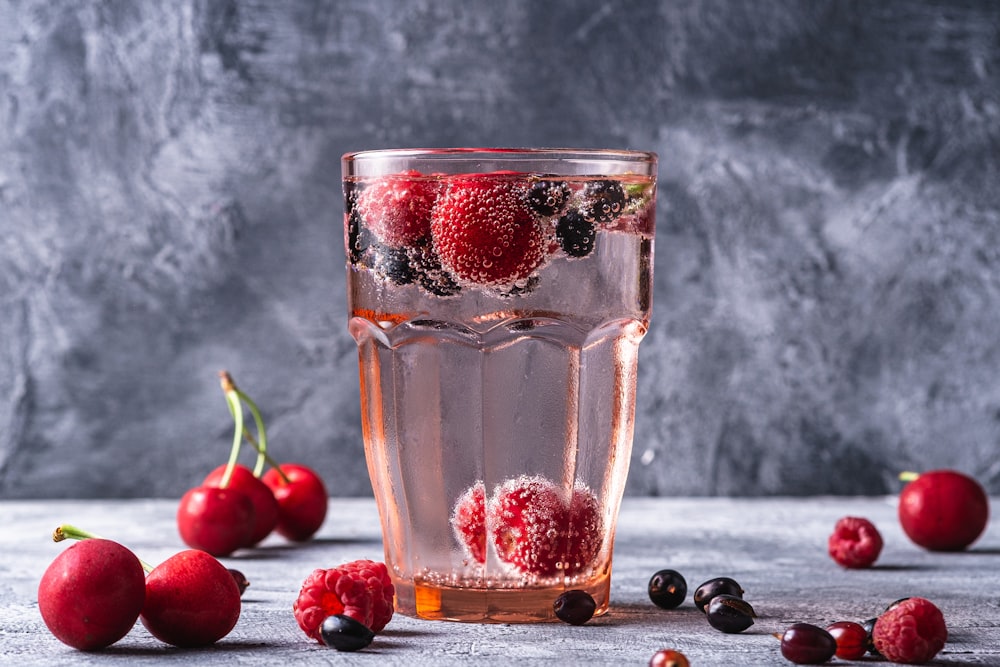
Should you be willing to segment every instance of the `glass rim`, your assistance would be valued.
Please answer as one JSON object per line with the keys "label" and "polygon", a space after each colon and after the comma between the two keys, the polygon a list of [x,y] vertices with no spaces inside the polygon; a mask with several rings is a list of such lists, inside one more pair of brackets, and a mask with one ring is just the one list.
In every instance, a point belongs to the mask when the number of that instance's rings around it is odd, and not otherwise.
{"label": "glass rim", "polygon": [[572,148],[549,147],[527,148],[482,147],[446,147],[444,148],[403,148],[375,149],[346,152],[341,159],[345,161],[352,161],[368,159],[417,158],[469,160],[481,156],[495,160],[512,159],[577,159],[616,160],[636,162],[658,161],[658,156],[656,152],[625,149]]}

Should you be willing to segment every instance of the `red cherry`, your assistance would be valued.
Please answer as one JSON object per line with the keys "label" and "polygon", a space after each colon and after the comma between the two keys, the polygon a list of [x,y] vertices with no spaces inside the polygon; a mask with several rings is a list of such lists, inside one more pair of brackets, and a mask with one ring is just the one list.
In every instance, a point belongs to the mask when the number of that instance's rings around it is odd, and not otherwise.
{"label": "red cherry", "polygon": [[[240,546],[248,547],[256,545],[269,535],[274,529],[277,523],[279,514],[279,507],[271,489],[253,474],[247,467],[237,464],[233,468],[227,487],[244,494],[250,499],[254,510],[254,524],[249,538],[246,543]],[[207,476],[203,482],[203,486],[210,487],[220,487],[226,471],[227,465],[220,465]]]}
{"label": "red cherry", "polygon": [[898,514],[903,530],[914,543],[931,551],[961,551],[973,543],[985,530],[988,520],[989,511],[987,494],[976,480],[962,473],[951,470],[937,470],[921,474],[904,488],[899,499]]}
{"label": "red cherry", "polygon": [[38,605],[43,620],[54,636],[71,647],[86,651],[104,648],[124,637],[135,624],[145,600],[145,574],[139,560],[130,550],[115,542],[103,539],[88,539],[71,545],[56,557],[43,574],[38,588]]}
{"label": "red cherry", "polygon": [[180,647],[198,647],[210,645],[227,635],[236,624],[241,612],[240,592],[232,574],[220,562],[204,551],[193,549],[183,551],[164,561],[152,570],[146,579],[146,600],[142,610],[141,621],[151,634],[166,643]]}
{"label": "red cherry", "polygon": [[275,531],[292,541],[305,541],[314,535],[324,522],[328,504],[328,494],[320,477],[308,467],[298,464],[286,463],[280,465],[280,472],[274,468],[269,469],[262,479],[265,484],[270,487],[279,505],[279,519]]}
{"label": "red cherry", "polygon": [[251,500],[244,494],[233,489],[202,486],[189,490],[181,499],[177,513],[177,523],[181,538],[190,547],[203,550],[214,556],[227,556],[237,549],[247,544],[254,526],[254,509]]}

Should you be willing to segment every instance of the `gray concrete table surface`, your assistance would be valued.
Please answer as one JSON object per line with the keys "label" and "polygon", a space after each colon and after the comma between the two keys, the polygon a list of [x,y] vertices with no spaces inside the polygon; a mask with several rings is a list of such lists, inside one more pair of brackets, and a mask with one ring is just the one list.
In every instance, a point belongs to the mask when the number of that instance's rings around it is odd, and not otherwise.
{"label": "gray concrete table surface", "polygon": [[[297,626],[290,609],[303,579],[315,567],[331,567],[358,558],[383,558],[375,504],[369,499],[332,499],[326,525],[312,542],[294,545],[272,535],[257,548],[240,552],[222,562],[245,572],[252,583],[244,596],[241,618],[231,634],[207,649],[183,650],[161,644],[139,624],[122,640],[105,651],[86,653],[67,648],[46,631],[37,607],[37,584],[44,570],[65,545],[52,543],[48,535],[59,523],[71,523],[128,545],[145,561],[157,563],[183,548],[174,524],[175,500],[90,501],[7,501],[0,504],[0,665],[189,664],[213,665],[346,664],[370,665],[551,664],[646,665],[657,648],[672,647],[683,651],[694,665],[785,665],[773,635],[797,620],[823,625],[838,620],[865,620],[897,598],[918,595],[931,599],[943,610],[949,627],[949,642],[932,664],[1000,665],[1000,523],[994,514],[985,535],[967,553],[929,553],[910,543],[896,520],[895,498],[818,497],[765,499],[624,499],[615,549],[611,610],[579,628],[560,623],[525,625],[486,625],[417,620],[397,615],[369,648],[359,653],[340,653],[309,641]],[[713,630],[691,601],[690,592],[704,580],[723,575],[738,579],[760,618],[743,634],[729,635]],[[886,544],[875,567],[864,570],[844,570],[826,554],[826,540],[838,518],[849,515],[868,517],[879,527]],[[650,575],[666,566],[682,572],[689,583],[689,599],[677,610],[663,611],[650,604],[645,590]],[[831,664],[873,664],[873,658],[853,663],[836,659]]]}

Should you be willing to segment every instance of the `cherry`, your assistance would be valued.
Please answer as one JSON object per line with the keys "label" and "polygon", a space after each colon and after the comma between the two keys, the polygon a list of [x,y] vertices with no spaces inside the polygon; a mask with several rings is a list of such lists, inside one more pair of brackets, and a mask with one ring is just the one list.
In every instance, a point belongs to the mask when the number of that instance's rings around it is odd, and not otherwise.
{"label": "cherry", "polygon": [[[238,464],[233,467],[227,488],[240,492],[247,496],[253,505],[254,519],[250,535],[246,542],[240,546],[248,547],[256,545],[269,535],[277,525],[279,514],[278,504],[271,489],[258,478],[246,467]],[[207,476],[203,482],[203,486],[212,487],[221,487],[228,465],[220,465]]]}
{"label": "cherry", "polygon": [[241,571],[231,568],[227,568],[237,585],[241,597],[243,594],[250,585],[249,581]]}
{"label": "cherry", "polygon": [[[79,650],[90,651],[107,647],[124,637],[135,624],[145,600],[145,574],[140,560],[127,548],[111,540],[92,538],[72,545],[57,556],[42,575],[38,590],[38,604],[43,621],[54,636],[64,643]],[[54,538],[57,542],[65,538],[67,530],[76,530],[68,526],[57,529]]]}
{"label": "cherry", "polygon": [[787,628],[781,638],[781,653],[788,660],[797,664],[821,664],[827,662],[835,655],[837,648],[837,642],[827,630],[808,623],[795,623]]}
{"label": "cherry", "polygon": [[903,480],[909,481],[900,494],[898,514],[903,530],[914,543],[931,551],[962,551],[977,540],[986,528],[989,512],[988,499],[981,485],[973,478],[954,470],[936,470],[921,474],[905,473],[900,476]]}
{"label": "cherry", "polygon": [[227,556],[248,543],[254,526],[254,510],[252,501],[244,494],[234,489],[202,486],[189,490],[181,499],[177,513],[177,523],[181,538],[190,547],[203,550],[214,556]]}
{"label": "cherry", "polygon": [[826,630],[834,639],[836,643],[836,656],[846,660],[857,660],[863,657],[868,651],[869,633],[862,624],[850,621],[838,621],[827,626]]}
{"label": "cherry", "polygon": [[[274,530],[291,541],[305,541],[312,537],[320,528],[326,517],[328,502],[328,494],[320,477],[305,465],[290,463],[279,464],[270,457],[267,451],[265,427],[259,409],[250,397],[237,387],[228,373],[223,370],[220,375],[227,402],[236,423],[237,433],[235,437],[237,442],[245,435],[258,450],[258,462],[253,475],[258,476],[266,462],[272,466],[261,478],[262,482],[271,489],[278,506],[278,519]],[[244,402],[250,410],[257,428],[259,443],[248,433],[244,432],[242,406]]]}
{"label": "cherry", "polygon": [[294,541],[306,541],[318,531],[325,519],[328,506],[328,496],[327,491],[320,477],[307,466],[293,463],[283,463],[277,468],[270,468],[262,479],[271,489],[279,505],[279,518],[276,531],[288,539]]}
{"label": "cherry", "polygon": [[149,632],[163,642],[179,647],[199,647],[209,645],[226,636],[236,624],[241,612],[240,591],[231,572],[205,551],[191,549],[177,553],[154,568],[146,578],[146,596],[140,619]]}

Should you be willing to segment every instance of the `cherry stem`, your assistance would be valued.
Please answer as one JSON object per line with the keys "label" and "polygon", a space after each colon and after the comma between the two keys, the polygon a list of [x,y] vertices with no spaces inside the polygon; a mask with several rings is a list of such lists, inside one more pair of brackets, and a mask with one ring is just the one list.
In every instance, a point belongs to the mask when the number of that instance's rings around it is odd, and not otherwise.
{"label": "cherry stem", "polygon": [[911,471],[904,471],[899,474],[899,480],[905,482],[911,482],[916,480],[920,475],[920,473]]}
{"label": "cherry stem", "polygon": [[263,450],[251,433],[245,432],[244,434],[249,443],[258,449],[259,454],[278,474],[283,484],[287,484],[291,483],[291,479],[287,475],[280,467],[280,463],[273,458],[270,454]]}
{"label": "cherry stem", "polygon": [[266,432],[263,419],[259,409],[253,400],[248,396],[244,392],[234,385],[233,387],[238,398],[245,403],[249,409],[254,420],[259,440],[259,443],[252,440],[252,436],[246,432],[247,439],[254,445],[258,452],[257,462],[253,471],[254,476],[259,477],[263,472],[264,465],[268,458],[267,453],[267,441]]}
{"label": "cherry stem", "polygon": [[220,382],[225,395],[226,401],[234,420],[234,436],[229,459],[220,484],[221,489],[227,487],[237,463],[240,447],[243,439],[244,429],[244,423],[242,405],[239,399],[232,379],[228,372],[224,370],[220,372]]}
{"label": "cherry stem", "polygon": [[[52,538],[54,542],[60,542],[69,539],[79,540],[92,539],[105,539],[96,534],[78,528],[69,524],[62,524],[53,531]],[[145,572],[150,573],[154,568],[152,565],[140,559],[138,559],[141,566]]]}

